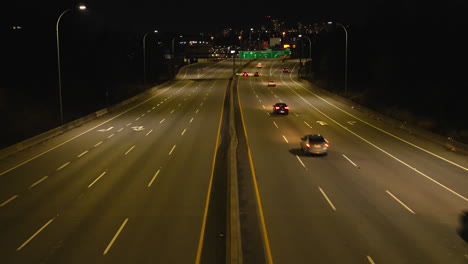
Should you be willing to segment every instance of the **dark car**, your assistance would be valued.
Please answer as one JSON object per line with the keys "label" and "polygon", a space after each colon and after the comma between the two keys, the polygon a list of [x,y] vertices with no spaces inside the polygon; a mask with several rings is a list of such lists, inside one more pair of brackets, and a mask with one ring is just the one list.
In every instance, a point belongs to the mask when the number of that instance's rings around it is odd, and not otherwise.
{"label": "dark car", "polygon": [[302,150],[304,154],[319,154],[326,155],[328,151],[329,145],[330,147],[329,143],[322,135],[318,134],[308,134],[310,135],[305,135],[301,140],[300,145]]}
{"label": "dark car", "polygon": [[289,106],[285,103],[277,103],[273,105],[273,113],[276,114],[281,114],[288,115],[289,111]]}
{"label": "dark car", "polygon": [[283,72],[288,73],[289,73],[289,69],[287,68],[283,68]]}
{"label": "dark car", "polygon": [[257,72],[255,72],[254,75],[254,77],[259,77],[259,73]]}

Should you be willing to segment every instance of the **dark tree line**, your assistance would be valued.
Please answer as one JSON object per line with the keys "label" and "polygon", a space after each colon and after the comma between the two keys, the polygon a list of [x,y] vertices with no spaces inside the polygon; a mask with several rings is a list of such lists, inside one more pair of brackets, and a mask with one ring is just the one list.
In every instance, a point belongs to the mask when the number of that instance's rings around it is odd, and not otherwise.
{"label": "dark tree line", "polygon": [[[382,6],[380,11],[357,22],[345,24],[349,34],[348,51],[348,95],[352,100],[404,121],[411,122],[438,133],[456,138],[462,141],[468,141],[468,103],[468,81],[466,77],[467,45],[466,30],[468,23],[463,17],[462,2],[458,4],[429,7],[416,5],[402,11],[398,6]],[[340,94],[344,93],[345,35],[343,28],[330,26],[329,30],[311,36],[313,40],[313,48],[312,75],[307,75],[311,80],[325,88]]]}
{"label": "dark tree line", "polygon": [[[159,40],[150,35],[146,38],[146,62],[147,78],[145,86],[143,78],[143,32],[135,29],[129,24],[123,23],[117,26],[108,23],[94,13],[82,14],[71,10],[62,17],[59,26],[63,114],[64,123],[84,116],[133,96],[168,78],[169,74],[167,62],[163,56],[165,47],[155,45]],[[1,131],[2,137],[0,148],[5,147],[54,128],[60,125],[59,90],[55,25],[58,15],[65,9],[52,12],[47,16],[29,11],[17,22],[21,27],[17,28],[14,20],[10,21],[2,29],[1,35],[5,45],[2,62],[3,70],[0,86],[0,113],[9,128]]]}

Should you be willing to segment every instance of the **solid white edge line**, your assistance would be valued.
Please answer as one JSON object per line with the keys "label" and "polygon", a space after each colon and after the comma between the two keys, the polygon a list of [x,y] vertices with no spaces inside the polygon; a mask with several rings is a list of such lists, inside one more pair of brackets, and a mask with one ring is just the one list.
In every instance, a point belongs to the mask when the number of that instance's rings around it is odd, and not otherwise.
{"label": "solid white edge line", "polygon": [[126,218],[114,236],[106,248],[103,253],[103,255],[106,255],[113,244],[121,232],[128,221],[128,218]]}
{"label": "solid white edge line", "polygon": [[[346,111],[331,103],[314,93],[304,88],[302,84],[297,82],[291,78],[291,80],[300,86],[306,91],[312,94],[321,100],[341,111],[346,114],[373,128],[382,132],[388,135],[405,143],[431,155],[449,163],[466,171],[468,171],[468,168],[461,165],[429,151],[419,146],[401,138],[386,131],[363,120]],[[315,109],[324,115],[328,118],[335,122],[337,122],[332,119],[316,108],[314,107]],[[305,99],[294,91],[295,93],[308,103]],[[339,125],[343,128],[343,126],[337,123]]]}
{"label": "solid white edge line", "polygon": [[[345,130],[359,138],[370,145],[384,153],[422,176],[443,188],[462,199],[468,202],[468,198],[467,198],[444,185],[427,175],[406,163],[368,140],[344,126],[311,104],[303,97],[296,92],[290,89],[292,91],[302,99],[305,103],[309,105],[324,116]],[[358,118],[348,113],[350,115],[374,128],[387,134],[408,144],[435,156],[465,170],[468,170],[468,168],[463,167],[460,165],[445,159],[424,149],[404,140],[393,135]],[[345,111],[329,103],[329,104],[346,113]],[[310,90],[309,92],[313,94]],[[315,96],[320,97],[314,94]]]}
{"label": "solid white edge line", "polygon": [[387,189],[386,191],[390,196],[404,207],[413,214],[414,214],[416,213],[405,204],[390,192]]}
{"label": "solid white edge line", "polygon": [[[116,115],[85,131],[59,144],[28,159],[4,171],[0,172],[0,176],[5,174],[31,161],[57,148],[64,145],[69,142],[91,131],[93,131],[97,128],[115,119],[140,106],[155,98],[156,97],[165,92],[175,85],[176,84],[173,84],[159,92],[153,96],[152,96],[146,100],[134,106],[127,110]],[[120,128],[118,132],[120,132],[124,128]]]}
{"label": "solid white edge line", "polygon": [[336,209],[332,202],[331,201],[322,189],[323,188],[318,187],[320,191],[327,201],[333,210],[336,211]]}

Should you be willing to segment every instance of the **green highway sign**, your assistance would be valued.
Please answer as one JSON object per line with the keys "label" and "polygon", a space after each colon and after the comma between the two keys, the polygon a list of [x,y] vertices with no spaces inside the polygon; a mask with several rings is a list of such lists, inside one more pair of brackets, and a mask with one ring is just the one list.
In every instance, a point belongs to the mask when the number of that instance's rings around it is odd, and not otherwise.
{"label": "green highway sign", "polygon": [[288,49],[282,50],[276,50],[266,49],[268,50],[254,51],[240,51],[239,55],[241,59],[253,59],[278,58],[285,58],[290,57],[291,53],[292,52]]}

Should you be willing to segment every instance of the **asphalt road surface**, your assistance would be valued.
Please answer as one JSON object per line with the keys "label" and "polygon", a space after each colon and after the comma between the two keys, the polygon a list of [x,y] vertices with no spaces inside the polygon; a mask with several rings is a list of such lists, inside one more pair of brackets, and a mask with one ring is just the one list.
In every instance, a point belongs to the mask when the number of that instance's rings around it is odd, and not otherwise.
{"label": "asphalt road surface", "polygon": [[[461,211],[468,209],[468,158],[424,139],[364,114],[316,89],[308,83],[297,80],[299,61],[258,60],[245,70],[250,77],[240,77],[237,89],[253,171],[252,180],[256,185],[256,198],[259,202],[260,224],[263,238],[266,263],[359,263],[363,264],[468,263],[468,245],[459,234],[463,224],[460,220]],[[302,136],[315,133],[322,134],[330,143],[329,153],[325,156],[307,156],[302,154],[299,143]],[[272,105],[277,102],[286,102],[290,108],[288,116],[272,115]],[[277,81],[276,87],[267,87],[269,80]],[[255,67],[258,61],[264,63],[262,68]],[[283,67],[288,67],[290,72],[282,72]],[[260,77],[251,77],[258,70]]]}
{"label": "asphalt road surface", "polygon": [[[208,213],[212,191],[217,146],[220,140],[218,135],[224,106],[224,98],[232,72],[232,61],[210,64],[195,64],[182,68],[175,81],[165,87],[155,90],[117,112],[110,113],[36,146],[1,161],[0,166],[0,263],[201,263],[203,255],[216,255],[203,253]],[[224,251],[216,256],[224,258]],[[220,222],[225,223],[224,215]]]}
{"label": "asphalt road surface", "polygon": [[[460,230],[468,230],[467,221],[462,221],[461,212],[468,209],[468,158],[439,145],[368,115],[297,78],[299,62],[295,60],[266,59],[253,61],[245,67],[248,77],[238,76],[233,96],[237,111],[235,115],[239,142],[238,151],[239,197],[243,263],[295,263],[361,263],[365,264],[468,263],[468,245]],[[232,74],[232,60],[215,63],[198,63],[182,68],[175,81],[149,92],[125,107],[102,116],[70,131],[0,161],[0,263],[224,263],[226,242],[226,180],[221,156],[217,149],[227,141],[221,130],[226,114],[226,96]],[[299,141],[303,135],[321,133],[331,144],[327,156],[307,156],[301,153]],[[272,115],[272,104],[285,101],[290,107],[289,116]],[[269,80],[277,81],[276,87],[267,87]],[[283,67],[288,67],[290,72],[282,72]],[[264,67],[257,68],[256,63],[261,62]],[[252,77],[257,70],[260,76]]]}

